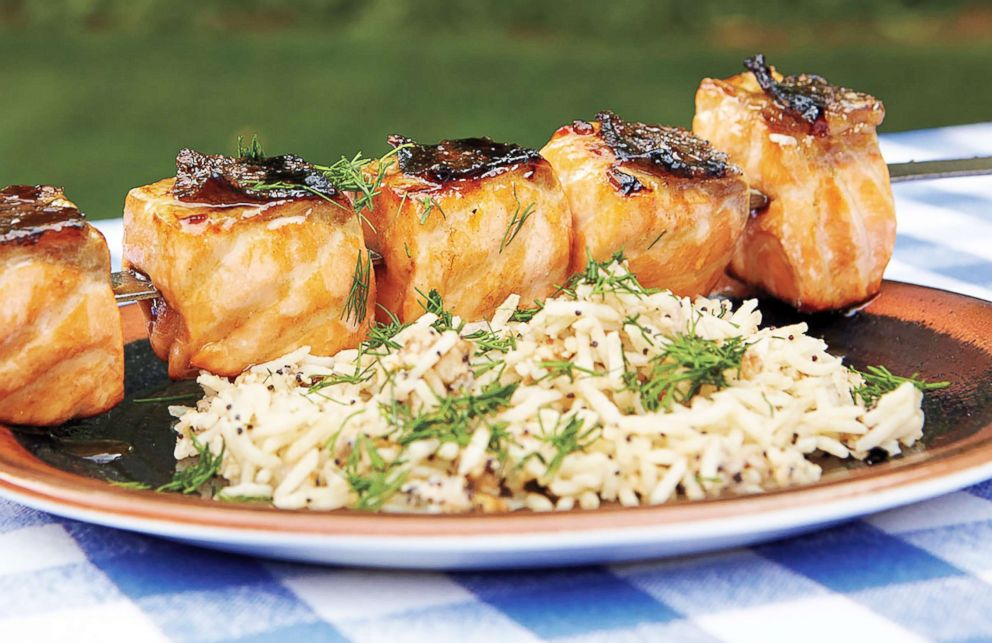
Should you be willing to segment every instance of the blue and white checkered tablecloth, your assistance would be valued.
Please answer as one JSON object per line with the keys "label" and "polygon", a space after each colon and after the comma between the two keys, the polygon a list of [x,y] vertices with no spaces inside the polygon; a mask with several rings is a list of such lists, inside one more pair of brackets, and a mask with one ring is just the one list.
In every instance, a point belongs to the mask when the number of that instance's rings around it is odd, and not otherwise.
{"label": "blue and white checkered tablecloth", "polygon": [[[992,481],[947,496],[804,537],[713,555],[608,567],[497,573],[415,573],[325,568],[276,563],[213,552],[58,518],[0,500],[0,642],[31,641],[82,642],[181,640],[198,641],[572,641],[807,641],[992,641]],[[891,278],[926,284],[992,299],[992,177],[897,185],[899,228],[895,257],[886,274]],[[888,161],[992,155],[992,123],[888,135],[882,143]],[[120,222],[103,223],[113,248],[119,246]]]}

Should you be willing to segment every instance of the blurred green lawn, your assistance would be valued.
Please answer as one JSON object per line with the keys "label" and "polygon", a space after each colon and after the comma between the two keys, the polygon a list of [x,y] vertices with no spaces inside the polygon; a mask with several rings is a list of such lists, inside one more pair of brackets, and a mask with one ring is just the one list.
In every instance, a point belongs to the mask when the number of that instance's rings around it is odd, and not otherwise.
{"label": "blurred green lawn", "polygon": [[[92,219],[119,216],[127,189],[172,174],[175,152],[184,145],[211,152],[231,152],[238,134],[258,133],[268,153],[296,152],[314,161],[327,161],[361,150],[370,155],[384,152],[386,134],[403,133],[422,140],[479,135],[540,147],[558,125],[608,107],[629,118],[687,126],[691,120],[694,91],[701,77],[735,74],[746,51],[719,49],[693,38],[664,38],[649,45],[602,45],[575,40],[492,37],[398,37],[381,40],[295,29],[270,33],[243,33],[233,36],[98,33],[47,37],[35,32],[5,32],[0,41],[0,183],[60,184]],[[992,119],[992,83],[987,82],[992,60],[992,42],[937,46],[869,45],[807,47],[801,51],[765,52],[784,72],[819,72],[835,82],[873,93],[884,100],[888,112],[883,132]]]}

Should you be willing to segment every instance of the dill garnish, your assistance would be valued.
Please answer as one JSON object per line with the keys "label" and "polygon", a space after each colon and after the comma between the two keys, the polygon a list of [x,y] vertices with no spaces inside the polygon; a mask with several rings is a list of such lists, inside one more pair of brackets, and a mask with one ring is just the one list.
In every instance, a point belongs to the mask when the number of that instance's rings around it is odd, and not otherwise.
{"label": "dill garnish", "polygon": [[146,490],[151,488],[150,485],[136,481],[116,481],[110,480],[108,483],[116,487],[135,490]]}
{"label": "dill garnish", "polygon": [[641,315],[639,313],[635,315],[630,315],[623,320],[623,327],[632,326],[638,330],[645,342],[651,346],[655,344],[651,336],[651,331],[638,322]]}
{"label": "dill garnish", "polygon": [[624,254],[618,250],[609,260],[601,262],[595,260],[590,256],[583,271],[572,275],[566,283],[558,288],[555,294],[563,293],[573,298],[577,297],[575,288],[582,283],[592,286],[592,295],[618,294],[632,294],[639,298],[660,292],[659,290],[642,286],[634,274],[625,269],[618,272],[613,270],[614,265],[619,266],[625,261]]}
{"label": "dill garnish", "polygon": [[184,494],[196,493],[202,486],[218,474],[227,445],[222,446],[221,453],[213,455],[208,445],[202,444],[196,439],[195,435],[190,435],[191,441],[198,454],[198,459],[195,464],[175,472],[172,481],[157,488],[157,492],[172,491],[178,491]]}
{"label": "dill garnish", "polygon": [[865,406],[869,408],[874,406],[880,397],[896,389],[905,382],[911,383],[923,392],[942,389],[950,386],[950,382],[946,381],[934,382],[928,382],[924,380],[916,373],[909,377],[903,377],[892,374],[885,366],[868,366],[864,372],[851,368],[851,371],[860,375],[864,381],[863,384],[853,389],[852,394],[862,400]]}
{"label": "dill garnish", "polygon": [[156,403],[191,400],[199,398],[201,394],[193,393],[189,393],[185,394],[180,394],[169,396],[142,398],[135,398],[130,401],[133,403],[139,404],[152,403]]}
{"label": "dill garnish", "polygon": [[[357,497],[354,508],[361,510],[375,511],[379,509],[397,492],[408,474],[398,468],[403,463],[398,459],[387,463],[367,435],[359,433],[344,468],[347,482]],[[369,472],[360,473],[363,450],[369,461]]]}
{"label": "dill garnish", "polygon": [[655,244],[662,238],[667,234],[668,230],[664,230],[647,246],[647,250],[649,250],[654,247]]}
{"label": "dill garnish", "polygon": [[[314,166],[319,170],[339,189],[353,194],[353,207],[355,211],[368,224],[368,220],[360,215],[363,210],[372,211],[374,197],[379,194],[387,171],[392,166],[399,151],[412,144],[404,144],[398,146],[376,160],[364,158],[359,151],[351,160],[343,156],[335,163],[329,166]],[[375,175],[370,178],[369,174],[364,171],[367,166],[374,162],[376,167]]]}
{"label": "dill garnish", "polygon": [[564,360],[550,360],[548,361],[538,361],[536,365],[549,371],[548,373],[537,381],[542,381],[545,379],[553,379],[560,376],[567,376],[573,383],[575,379],[575,371],[592,376],[602,376],[603,373],[587,368],[579,366],[572,361]]}
{"label": "dill garnish", "polygon": [[[401,145],[377,159],[364,158],[360,151],[353,158],[343,156],[336,162],[330,165],[312,165],[315,169],[324,175],[339,191],[352,193],[352,208],[361,223],[366,224],[375,232],[375,227],[363,213],[372,210],[374,198],[379,194],[387,171],[395,161],[394,156],[406,145]],[[293,183],[286,181],[269,183],[259,182],[252,186],[252,190],[263,191],[279,189],[304,189],[339,207],[346,207],[326,195],[302,183]],[[243,146],[243,141],[239,137],[239,155],[254,159],[262,158],[261,148],[254,136],[250,147]],[[376,168],[374,175],[365,171],[366,167],[374,163]]]}
{"label": "dill garnish", "polygon": [[437,320],[431,326],[439,332],[444,332],[448,330],[460,330],[461,326],[456,329],[453,324],[453,317],[452,313],[444,308],[442,297],[436,289],[431,289],[429,293],[425,295],[420,289],[415,290],[424,300],[419,302],[425,313],[431,313],[437,316]]}
{"label": "dill garnish", "polygon": [[775,417],[775,411],[774,407],[764,392],[762,392],[761,395],[762,398],[765,402],[769,410],[770,417]]}
{"label": "dill garnish", "polygon": [[241,158],[258,161],[264,159],[264,152],[256,134],[253,134],[250,143],[246,145],[243,136],[238,136],[237,147],[237,155]]}
{"label": "dill garnish", "polygon": [[501,372],[496,376],[497,381],[506,365],[504,360],[498,359],[492,359],[487,357],[484,361],[471,363],[470,367],[474,376],[478,377],[487,372],[494,369],[499,368]]}
{"label": "dill garnish", "polygon": [[432,211],[436,208],[442,217],[446,219],[446,215],[437,202],[430,195],[419,200],[423,208],[419,218],[419,223],[422,225],[426,223]]}
{"label": "dill garnish", "polygon": [[509,459],[509,445],[519,445],[512,435],[507,429],[510,424],[506,422],[497,422],[490,425],[490,438],[487,447],[488,451],[495,454],[501,466]]}
{"label": "dill garnish", "polygon": [[505,353],[516,348],[516,339],[511,335],[504,336],[490,329],[480,329],[472,333],[463,336],[463,339],[472,341],[481,353],[496,351]]}
{"label": "dill garnish", "polygon": [[307,394],[312,394],[325,388],[338,384],[360,384],[366,382],[373,376],[375,364],[370,364],[363,369],[356,363],[354,373],[350,374],[333,373],[328,375],[319,375],[314,377],[320,378],[308,388]]}
{"label": "dill garnish", "polygon": [[542,310],[544,305],[541,300],[535,300],[533,307],[519,307],[510,315],[510,321],[519,322],[528,322],[532,320],[534,316]]}
{"label": "dill garnish", "polygon": [[467,445],[471,438],[473,421],[496,412],[507,406],[517,387],[517,383],[507,384],[492,382],[484,387],[478,394],[467,393],[448,396],[441,399],[438,406],[428,411],[413,413],[407,405],[395,401],[384,408],[385,414],[392,425],[400,431],[396,442],[404,446],[420,440],[436,439],[442,442],[454,442],[461,446]]}
{"label": "dill garnish", "polygon": [[369,292],[371,282],[372,268],[371,254],[367,252],[364,263],[361,250],[359,251],[352,283],[341,318],[347,321],[354,317],[354,324],[360,324],[366,318]]}
{"label": "dill garnish", "polygon": [[360,354],[380,355],[376,351],[383,347],[388,352],[400,348],[399,344],[393,340],[396,335],[410,324],[402,324],[396,315],[387,309],[380,306],[390,320],[388,323],[373,322],[368,332],[367,338],[359,347]]}
{"label": "dill garnish", "polygon": [[512,215],[502,239],[499,249],[500,255],[516,237],[524,224],[531,215],[535,212],[536,206],[534,202],[529,203],[526,207],[522,206],[517,194],[515,183],[512,192],[516,207]]}
{"label": "dill garnish", "polygon": [[720,389],[729,385],[726,379],[726,371],[740,369],[747,346],[742,337],[732,337],[720,342],[699,337],[693,327],[689,332],[675,335],[668,344],[663,347],[661,354],[651,360],[651,371],[643,382],[635,371],[629,371],[624,374],[625,390],[637,391],[645,409],[653,412],[662,407],[670,411],[673,401],[684,404],[700,392],[703,386],[710,385]]}
{"label": "dill garnish", "polygon": [[365,409],[359,409],[346,416],[338,428],[326,442],[323,447],[331,452],[333,456],[335,451],[338,438],[345,427],[352,418],[365,413]]}
{"label": "dill garnish", "polygon": [[545,432],[538,437],[552,446],[555,450],[555,454],[550,461],[546,463],[545,477],[549,479],[554,477],[560,468],[566,456],[577,451],[583,450],[592,444],[598,437],[599,426],[595,425],[583,431],[585,420],[573,414],[562,427],[565,416],[559,416],[555,426],[549,432]]}

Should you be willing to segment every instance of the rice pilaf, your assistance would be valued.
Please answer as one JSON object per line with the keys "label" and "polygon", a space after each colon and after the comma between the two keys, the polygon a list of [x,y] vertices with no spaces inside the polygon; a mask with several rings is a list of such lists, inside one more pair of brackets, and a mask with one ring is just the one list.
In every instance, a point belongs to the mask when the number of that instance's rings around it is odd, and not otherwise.
{"label": "rice pilaf", "polygon": [[411,324],[376,325],[362,347],[319,358],[305,348],[249,369],[233,381],[205,373],[198,380],[206,394],[194,407],[169,407],[177,422],[176,459],[212,453],[224,485],[216,495],[222,499],[264,499],[279,508],[326,510],[347,507],[370,510],[436,512],[593,509],[607,502],[628,506],[663,503],[678,498],[699,499],[727,493],[746,494],[818,481],[823,471],[811,458],[817,454],[864,459],[870,454],[894,455],[923,436],[922,381],[850,370],[802,325],[760,329],[761,315],[752,299],[734,309],[729,301],[704,298],[690,299],[642,288],[619,255],[609,262],[592,262],[553,297],[528,308],[511,295],[489,321],[464,323],[446,311],[435,291],[425,295],[425,314]]}

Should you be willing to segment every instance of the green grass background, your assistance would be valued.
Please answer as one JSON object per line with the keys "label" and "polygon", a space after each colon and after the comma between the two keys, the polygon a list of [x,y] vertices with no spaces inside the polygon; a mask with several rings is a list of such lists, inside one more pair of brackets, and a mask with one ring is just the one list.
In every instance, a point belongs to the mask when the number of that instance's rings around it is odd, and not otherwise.
{"label": "green grass background", "polygon": [[691,122],[693,94],[700,78],[737,73],[742,57],[762,48],[784,72],[810,71],[883,98],[888,112],[882,132],[992,120],[992,37],[882,38],[871,35],[821,39],[815,25],[804,24],[803,38],[762,41],[746,23],[724,39],[718,29],[623,38],[623,32],[589,35],[579,30],[535,34],[512,29],[403,29],[333,29],[301,20],[273,29],[117,28],[57,28],[43,21],[13,20],[0,30],[0,183],[50,183],[62,186],[92,219],[119,216],[127,189],[173,174],[177,148],[188,146],[210,152],[231,152],[238,134],[258,133],[268,153],[296,152],[313,161],[329,161],[361,150],[369,155],[383,153],[387,134],[400,132],[422,140],[479,135],[540,147],[557,126],[607,107],[628,118],[687,126]]}

